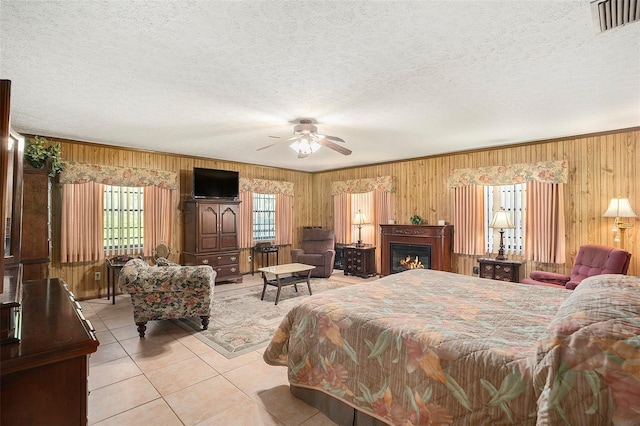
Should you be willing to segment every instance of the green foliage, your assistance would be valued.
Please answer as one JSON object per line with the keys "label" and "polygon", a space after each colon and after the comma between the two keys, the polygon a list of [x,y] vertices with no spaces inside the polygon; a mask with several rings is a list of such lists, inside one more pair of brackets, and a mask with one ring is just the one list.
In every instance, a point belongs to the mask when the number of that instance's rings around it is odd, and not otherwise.
{"label": "green foliage", "polygon": [[24,160],[30,165],[35,168],[44,168],[49,162],[51,166],[51,171],[48,176],[54,177],[59,173],[64,170],[64,165],[62,161],[62,154],[61,145],[58,143],[49,141],[45,138],[39,136],[35,136],[33,141],[26,141],[24,153]]}
{"label": "green foliage", "polygon": [[410,218],[411,224],[416,225],[422,225],[424,222],[423,218],[417,214],[415,214]]}

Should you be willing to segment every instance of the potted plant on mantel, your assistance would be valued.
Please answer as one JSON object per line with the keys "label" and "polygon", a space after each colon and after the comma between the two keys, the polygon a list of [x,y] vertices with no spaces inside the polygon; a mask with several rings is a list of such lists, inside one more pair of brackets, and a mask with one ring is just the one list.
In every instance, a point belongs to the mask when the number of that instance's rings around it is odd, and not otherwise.
{"label": "potted plant on mantel", "polygon": [[49,176],[54,177],[59,173],[64,170],[64,165],[62,161],[62,153],[61,146],[59,143],[48,141],[45,137],[35,136],[33,140],[29,140],[25,143],[24,156],[25,164],[37,169],[41,169],[46,168],[50,169]]}
{"label": "potted plant on mantel", "polygon": [[424,222],[423,218],[417,214],[414,214],[410,219],[411,224],[414,225],[422,225]]}

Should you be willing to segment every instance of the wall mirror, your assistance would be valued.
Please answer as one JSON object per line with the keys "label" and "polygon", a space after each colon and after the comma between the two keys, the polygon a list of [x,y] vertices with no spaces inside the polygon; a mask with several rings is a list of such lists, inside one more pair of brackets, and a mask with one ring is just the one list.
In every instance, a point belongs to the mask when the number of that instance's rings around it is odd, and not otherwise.
{"label": "wall mirror", "polygon": [[19,262],[20,239],[21,227],[22,193],[22,178],[24,143],[24,138],[16,132],[11,131],[8,141],[7,176],[5,190],[4,211],[3,226],[5,227],[4,250],[5,265],[10,266]]}

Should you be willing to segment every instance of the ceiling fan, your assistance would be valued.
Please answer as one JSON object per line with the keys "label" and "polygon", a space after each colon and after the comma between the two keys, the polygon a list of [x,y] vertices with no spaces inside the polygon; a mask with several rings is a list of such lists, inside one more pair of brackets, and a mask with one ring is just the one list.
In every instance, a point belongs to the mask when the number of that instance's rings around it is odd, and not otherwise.
{"label": "ceiling fan", "polygon": [[322,146],[332,149],[344,155],[350,155],[352,151],[334,142],[345,143],[345,141],[339,137],[320,134],[317,132],[317,128],[313,123],[311,119],[300,119],[298,124],[294,126],[293,136],[283,139],[278,136],[268,136],[280,140],[265,146],[258,149],[258,151],[283,143],[289,143],[291,148],[298,153],[298,158],[303,158],[315,152]]}

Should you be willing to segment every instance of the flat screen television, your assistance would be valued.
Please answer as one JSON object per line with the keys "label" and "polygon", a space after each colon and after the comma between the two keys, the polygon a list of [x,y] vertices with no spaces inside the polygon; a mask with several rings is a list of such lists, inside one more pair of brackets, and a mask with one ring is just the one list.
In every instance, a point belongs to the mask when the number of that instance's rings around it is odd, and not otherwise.
{"label": "flat screen television", "polygon": [[193,172],[193,198],[200,198],[223,199],[237,199],[239,196],[239,172],[235,171],[221,170],[201,168],[194,167]]}

